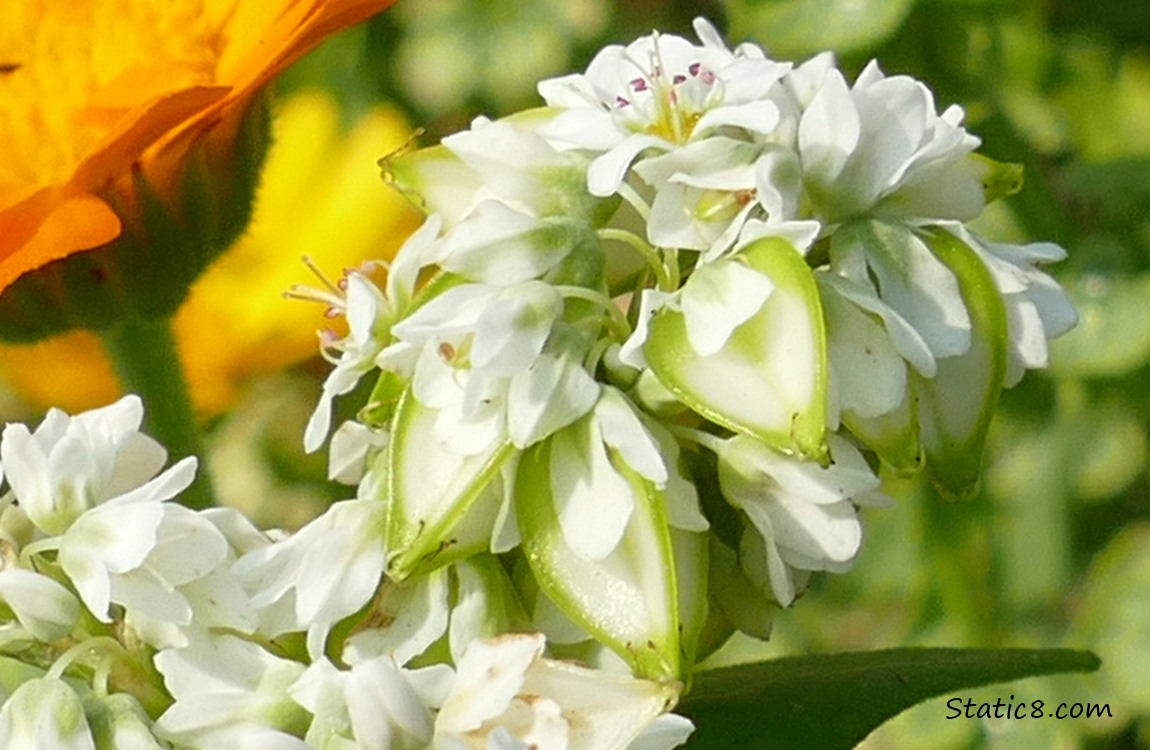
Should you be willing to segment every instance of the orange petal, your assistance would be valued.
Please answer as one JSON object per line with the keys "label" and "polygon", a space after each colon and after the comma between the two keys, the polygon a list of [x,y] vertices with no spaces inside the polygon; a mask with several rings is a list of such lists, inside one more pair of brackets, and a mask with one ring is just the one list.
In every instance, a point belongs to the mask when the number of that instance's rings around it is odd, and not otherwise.
{"label": "orange petal", "polygon": [[100,246],[116,238],[121,230],[120,220],[108,205],[95,196],[82,194],[60,199],[58,190],[45,190],[38,193],[31,199],[4,212],[0,219],[0,292],[24,273],[76,252]]}
{"label": "orange petal", "polygon": [[[235,84],[234,96],[243,97],[266,85],[269,81],[332,34],[364,21],[392,4],[396,0],[308,0],[294,3],[280,15],[262,36],[232,37],[258,39],[248,49],[230,60],[225,58],[221,63],[225,70],[220,74]],[[238,15],[233,21],[233,27],[245,27],[253,25],[253,18]]]}
{"label": "orange petal", "polygon": [[128,173],[132,164],[151,146],[180,124],[225,98],[231,89],[226,86],[197,86],[159,97],[142,105],[127,116],[110,135],[94,147],[76,169],[70,184],[82,190],[99,190],[111,177]]}

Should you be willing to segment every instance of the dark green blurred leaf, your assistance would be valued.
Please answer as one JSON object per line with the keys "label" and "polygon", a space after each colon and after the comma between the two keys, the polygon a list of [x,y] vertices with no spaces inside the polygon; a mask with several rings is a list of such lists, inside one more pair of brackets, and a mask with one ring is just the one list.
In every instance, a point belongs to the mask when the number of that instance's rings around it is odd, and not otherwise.
{"label": "dark green blurred leaf", "polygon": [[1150,158],[1132,158],[1097,162],[1079,163],[1069,167],[1064,177],[1065,186],[1082,203],[1092,223],[1098,223],[1100,219],[1119,225],[1132,221],[1139,221],[1145,218],[1145,207],[1150,200]]}
{"label": "dark green blurred leaf", "polygon": [[921,700],[962,689],[1045,674],[1095,671],[1100,665],[1098,658],[1089,652],[1069,650],[984,650],[908,648],[880,651],[799,656],[697,673],[692,691],[676,709],[693,720],[697,727],[690,746],[714,748],[738,747],[834,750],[852,748],[880,724]]}
{"label": "dark green blurred leaf", "polygon": [[820,51],[829,50],[846,53],[867,49],[884,41],[896,32],[913,6],[914,0],[730,0],[727,4],[735,39],[746,37],[755,39],[773,56],[780,58],[803,58]]}

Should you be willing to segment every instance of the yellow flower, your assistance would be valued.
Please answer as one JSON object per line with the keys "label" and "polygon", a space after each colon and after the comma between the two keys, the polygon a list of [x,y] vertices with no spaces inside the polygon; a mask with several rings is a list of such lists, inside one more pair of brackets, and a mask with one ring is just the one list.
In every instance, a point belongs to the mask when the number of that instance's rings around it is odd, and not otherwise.
{"label": "yellow flower", "polygon": [[[252,224],[239,241],[200,278],[175,320],[182,359],[196,405],[202,413],[215,413],[232,405],[246,380],[317,354],[316,329],[328,325],[318,305],[283,300],[281,293],[295,282],[308,280],[300,256],[307,254],[333,275],[366,259],[391,257],[402,241],[419,223],[419,215],[398,193],[387,188],[379,178],[376,159],[401,145],[411,135],[400,115],[380,106],[360,120],[348,134],[341,131],[336,103],[323,92],[303,92],[283,101],[274,124],[275,136],[257,196]],[[0,374],[28,401],[78,411],[114,400],[120,390],[94,333],[76,331],[29,346],[0,346]]]}
{"label": "yellow flower", "polygon": [[0,291],[28,271],[79,251],[104,245],[120,235],[135,202],[140,176],[162,196],[178,187],[188,153],[228,153],[254,96],[277,74],[332,33],[366,19],[395,0],[22,0],[0,1],[0,136],[5,152],[0,164]]}

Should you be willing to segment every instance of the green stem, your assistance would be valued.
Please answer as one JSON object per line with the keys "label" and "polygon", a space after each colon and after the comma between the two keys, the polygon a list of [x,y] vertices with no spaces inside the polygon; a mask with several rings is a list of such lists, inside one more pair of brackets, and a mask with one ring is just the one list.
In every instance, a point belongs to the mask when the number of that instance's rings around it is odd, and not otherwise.
{"label": "green stem", "polygon": [[616,305],[613,300],[600,293],[588,288],[570,285],[559,285],[554,288],[565,298],[575,298],[585,300],[597,305],[604,309],[608,314],[607,323],[612,332],[621,339],[627,339],[631,334],[631,327],[622,311]]}
{"label": "green stem", "polygon": [[601,228],[596,232],[601,239],[618,241],[627,244],[639,253],[656,275],[658,288],[663,291],[673,291],[678,287],[673,285],[667,269],[657,250],[637,235],[627,230],[611,228]]}
{"label": "green stem", "polygon": [[[204,447],[186,380],[182,368],[170,319],[149,320],[125,319],[116,326],[99,332],[115,371],[125,391],[138,394],[143,400],[145,408],[145,430],[168,450],[170,459],[174,460],[188,456],[205,457]],[[196,480],[180,497],[181,503],[196,510],[216,505],[205,465],[201,463]]]}

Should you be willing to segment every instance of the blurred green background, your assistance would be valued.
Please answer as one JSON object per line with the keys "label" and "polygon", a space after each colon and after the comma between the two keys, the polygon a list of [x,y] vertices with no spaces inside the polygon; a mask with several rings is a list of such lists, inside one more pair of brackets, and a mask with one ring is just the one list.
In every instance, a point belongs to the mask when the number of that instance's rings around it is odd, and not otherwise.
{"label": "blurred green background", "polygon": [[[1044,701],[1049,711],[1063,701],[1109,703],[1113,719],[947,720],[946,698],[921,705],[874,733],[865,748],[1150,748],[1150,520],[1147,428],[1150,403],[1150,0],[582,0],[402,0],[390,11],[332,41],[291,70],[281,82],[283,93],[322,85],[337,95],[346,127],[383,100],[398,106],[426,144],[463,127],[477,114],[498,116],[539,104],[533,84],[541,78],[582,69],[599,47],[658,30],[690,36],[691,17],[705,14],[725,30],[730,43],[754,40],[776,58],[798,60],[831,48],[851,74],[876,57],[887,74],[913,74],[933,88],[939,108],[960,103],[987,156],[1026,165],[1023,192],[989,208],[976,226],[985,237],[1003,241],[1055,240],[1071,253],[1054,273],[1070,291],[1082,315],[1079,328],[1054,345],[1051,367],[1006,393],[994,428],[981,495],[961,506],[943,502],[921,481],[890,480],[897,507],[866,514],[868,538],[856,569],[850,575],[820,578],[797,607],[780,615],[769,644],[735,641],[714,657],[716,664],[788,653],[917,645],[1070,647],[1092,649],[1105,661],[1097,675],[1037,679],[968,693],[976,700]],[[327,365],[315,362],[258,381],[232,415],[216,418],[217,454],[233,456],[215,467],[229,498],[276,497],[273,505],[256,507],[258,521],[293,526],[334,497],[322,479],[323,457],[300,460],[299,436]],[[4,417],[32,415],[36,409],[9,393],[0,402]]]}

